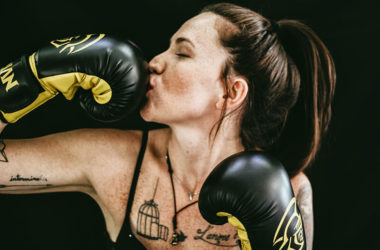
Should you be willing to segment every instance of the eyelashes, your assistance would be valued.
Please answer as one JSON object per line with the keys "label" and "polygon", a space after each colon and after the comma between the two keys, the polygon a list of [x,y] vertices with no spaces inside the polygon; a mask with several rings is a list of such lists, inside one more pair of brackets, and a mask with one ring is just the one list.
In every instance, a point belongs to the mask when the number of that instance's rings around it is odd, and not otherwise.
{"label": "eyelashes", "polygon": [[189,55],[181,53],[174,53],[178,56],[181,57],[191,57]]}

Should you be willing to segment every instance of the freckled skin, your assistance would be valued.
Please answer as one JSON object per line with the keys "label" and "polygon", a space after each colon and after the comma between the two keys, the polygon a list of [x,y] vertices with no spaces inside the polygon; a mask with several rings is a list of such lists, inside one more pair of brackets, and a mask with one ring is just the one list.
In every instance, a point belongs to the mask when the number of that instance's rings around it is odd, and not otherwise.
{"label": "freckled skin", "polygon": [[[224,86],[220,79],[221,71],[228,54],[220,45],[218,34],[215,28],[222,20],[213,14],[203,13],[189,20],[173,35],[170,48],[153,58],[149,64],[151,71],[151,83],[154,89],[147,93],[147,102],[141,111],[142,117],[146,120],[170,125],[171,129],[151,130],[130,215],[131,227],[134,234],[148,249],[170,249],[169,240],[173,231],[172,221],[174,213],[172,190],[165,159],[165,155],[169,147],[169,142],[174,136],[183,135],[180,139],[190,139],[177,145],[185,154],[174,154],[175,173],[181,174],[181,170],[193,173],[197,170],[211,168],[231,153],[241,151],[242,147],[239,140],[235,143],[234,131],[238,129],[229,123],[224,131],[219,132],[224,136],[219,144],[213,144],[212,150],[206,144],[210,127],[218,120],[221,112],[218,104],[224,95]],[[39,181],[47,187],[37,189],[21,188],[13,193],[29,193],[81,191],[91,196],[98,204],[104,216],[110,239],[116,241],[124,222],[127,203],[135,164],[139,150],[142,136],[140,131],[125,131],[109,129],[97,129],[95,130],[77,130],[29,140],[7,140],[6,144],[0,140],[0,164],[1,168],[0,183],[8,185],[10,177],[19,173],[23,176],[46,176],[48,183]],[[236,229],[231,225],[211,226],[201,217],[198,206],[194,205],[182,211],[178,216],[178,229],[184,232],[187,237],[180,249],[224,249],[221,245],[229,245],[228,249],[238,249]],[[151,240],[139,236],[136,232],[139,208],[148,200],[152,199],[157,179],[161,180],[154,198],[160,213],[160,225],[170,228],[168,240]],[[300,211],[310,216],[304,216],[305,223],[312,222],[312,210],[306,210],[312,196],[305,192],[299,192]],[[176,182],[177,209],[189,204],[187,189]],[[189,185],[199,190],[203,180],[198,176],[207,176],[207,171],[203,171],[188,178],[189,182],[196,180],[196,185]],[[189,39],[195,47],[186,42],[175,42],[182,37]],[[184,124],[185,129],[179,131],[172,131]],[[0,132],[7,126],[0,121]],[[300,184],[292,183],[296,193]],[[11,161],[5,161],[5,150]],[[4,193],[12,193],[7,190],[0,190]],[[206,152],[206,157],[200,153]]]}
{"label": "freckled skin", "polygon": [[[217,98],[224,94],[223,84],[220,79],[221,70],[227,56],[227,52],[218,42],[219,37],[217,32],[214,28],[216,20],[221,17],[209,13],[199,15],[189,20],[173,35],[170,47],[165,51],[153,58],[150,63],[153,72],[151,75],[151,82],[154,86],[154,90],[147,94],[148,101],[144,108],[139,112],[145,120],[168,124],[193,121],[209,116],[215,117],[219,114],[215,105]],[[176,39],[180,37],[185,37],[192,41],[196,48],[194,48],[187,42],[175,43]],[[177,54],[184,54],[190,57],[182,57]]]}

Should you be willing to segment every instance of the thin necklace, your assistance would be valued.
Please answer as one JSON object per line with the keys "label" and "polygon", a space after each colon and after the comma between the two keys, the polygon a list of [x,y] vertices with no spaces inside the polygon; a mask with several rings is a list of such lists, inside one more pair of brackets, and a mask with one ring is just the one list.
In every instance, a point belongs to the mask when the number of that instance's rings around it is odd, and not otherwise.
{"label": "thin necklace", "polygon": [[166,160],[168,168],[168,173],[169,171],[171,181],[173,197],[174,205],[174,215],[172,220],[173,226],[173,232],[171,242],[170,240],[171,245],[176,246],[180,241],[184,241],[185,237],[180,237],[181,235],[183,236],[183,233],[179,234],[177,231],[177,215],[185,209],[193,205],[198,202],[198,200],[191,203],[185,206],[179,210],[177,212],[176,199],[175,190],[174,186],[173,177],[173,172],[169,156],[168,151],[166,155]]}
{"label": "thin necklace", "polygon": [[189,190],[184,184],[182,180],[173,172],[174,173],[172,173],[175,178],[179,181],[186,190],[189,196],[189,200],[192,201],[194,197],[195,196],[199,194],[199,192],[192,191],[194,192],[189,191]]}

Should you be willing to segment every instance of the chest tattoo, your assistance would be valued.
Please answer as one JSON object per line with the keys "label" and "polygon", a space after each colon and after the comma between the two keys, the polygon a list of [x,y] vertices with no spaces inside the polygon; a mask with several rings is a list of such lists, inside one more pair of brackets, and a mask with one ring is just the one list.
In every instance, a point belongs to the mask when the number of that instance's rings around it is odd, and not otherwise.
{"label": "chest tattoo", "polygon": [[137,219],[137,234],[141,236],[150,240],[160,240],[167,241],[168,237],[168,227],[164,225],[160,224],[160,217],[159,206],[154,200],[157,189],[158,183],[158,178],[156,184],[152,198],[149,200],[144,202],[139,208]]}
{"label": "chest tattoo", "polygon": [[239,241],[237,233],[235,233],[232,237],[231,234],[224,234],[216,233],[211,229],[215,228],[211,225],[207,225],[209,226],[204,230],[200,229],[197,229],[197,236],[194,236],[194,240],[201,240],[209,244],[222,247],[232,247],[239,246]]}

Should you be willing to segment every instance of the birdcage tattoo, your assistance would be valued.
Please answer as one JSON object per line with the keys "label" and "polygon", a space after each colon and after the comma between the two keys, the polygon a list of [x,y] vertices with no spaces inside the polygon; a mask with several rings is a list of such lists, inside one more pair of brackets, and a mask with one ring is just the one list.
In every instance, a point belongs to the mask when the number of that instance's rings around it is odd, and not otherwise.
{"label": "birdcage tattoo", "polygon": [[165,225],[160,225],[159,221],[160,217],[158,206],[158,204],[154,202],[154,198],[156,191],[158,182],[157,180],[156,186],[152,200],[147,201],[142,205],[140,206],[138,214],[137,223],[137,234],[148,239],[153,240],[157,240],[161,239],[162,240],[167,241],[168,235],[168,227],[164,226]]}

